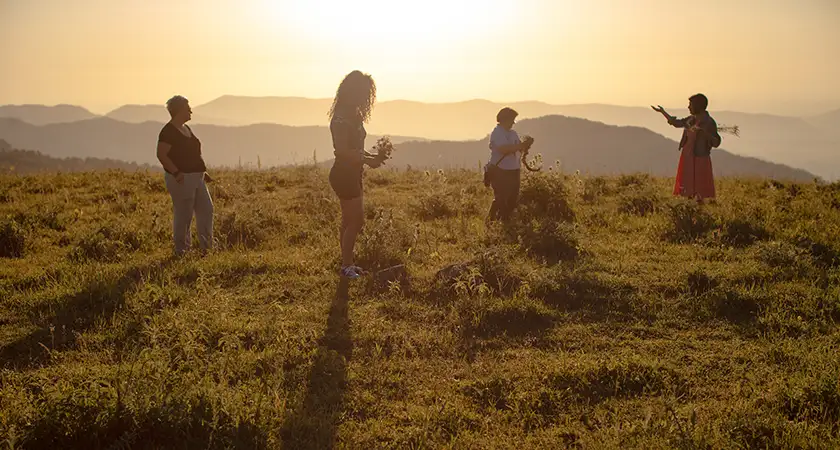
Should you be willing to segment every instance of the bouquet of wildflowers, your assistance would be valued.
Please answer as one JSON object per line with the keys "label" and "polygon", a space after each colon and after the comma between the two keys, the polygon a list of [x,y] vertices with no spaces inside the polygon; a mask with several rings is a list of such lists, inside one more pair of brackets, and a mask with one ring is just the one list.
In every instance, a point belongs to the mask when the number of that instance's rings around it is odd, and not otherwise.
{"label": "bouquet of wildflowers", "polygon": [[738,125],[731,126],[723,125],[719,125],[718,124],[717,129],[719,133],[724,133],[733,135],[737,137],[740,137],[740,130]]}
{"label": "bouquet of wildflowers", "polygon": [[384,162],[386,160],[391,159],[391,155],[395,148],[393,144],[388,136],[384,136],[379,138],[373,148],[376,153],[373,154],[374,157]]}
{"label": "bouquet of wildflowers", "polygon": [[525,135],[522,140],[525,145],[525,149],[522,155],[521,159],[523,164],[527,170],[534,172],[540,171],[542,168],[542,154],[537,154],[535,158],[529,160],[528,156],[530,149],[534,142],[534,138],[530,136]]}

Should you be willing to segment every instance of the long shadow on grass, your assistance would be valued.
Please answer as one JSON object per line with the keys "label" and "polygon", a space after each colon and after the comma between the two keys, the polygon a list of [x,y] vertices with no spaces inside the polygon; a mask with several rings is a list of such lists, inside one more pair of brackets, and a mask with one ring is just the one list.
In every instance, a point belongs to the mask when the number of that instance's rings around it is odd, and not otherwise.
{"label": "long shadow on grass", "polygon": [[38,328],[0,348],[0,366],[10,369],[25,369],[45,364],[49,361],[51,352],[71,348],[76,345],[77,336],[93,327],[98,320],[110,317],[124,304],[128,293],[152,270],[163,270],[175,261],[172,257],[129,268],[115,277],[103,277],[93,282],[80,291],[63,296],[36,309],[32,313],[33,321]]}
{"label": "long shadow on grass", "polygon": [[347,380],[347,367],[352,355],[352,343],[350,335],[350,323],[348,315],[348,280],[342,277],[330,310],[325,333],[319,343],[303,401],[296,411],[288,416],[283,426],[282,434],[285,446],[297,449],[320,449],[333,448],[336,440],[338,422],[342,410]]}

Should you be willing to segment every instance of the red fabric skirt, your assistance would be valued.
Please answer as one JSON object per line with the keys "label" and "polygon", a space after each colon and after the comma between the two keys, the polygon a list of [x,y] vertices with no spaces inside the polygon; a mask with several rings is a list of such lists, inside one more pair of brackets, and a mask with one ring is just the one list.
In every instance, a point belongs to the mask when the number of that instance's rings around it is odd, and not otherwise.
{"label": "red fabric skirt", "polygon": [[673,195],[678,196],[683,196],[693,198],[699,197],[700,199],[711,198],[716,196],[711,158],[709,156],[701,157],[695,156],[693,151],[694,145],[694,140],[691,135],[683,149],[682,149],[676,176]]}
{"label": "red fabric skirt", "polygon": [[674,195],[681,195],[684,197],[715,198],[715,179],[712,169],[712,158],[708,156],[694,156],[694,152],[693,148],[686,146],[680,155],[680,164],[677,168],[677,180],[674,184]]}

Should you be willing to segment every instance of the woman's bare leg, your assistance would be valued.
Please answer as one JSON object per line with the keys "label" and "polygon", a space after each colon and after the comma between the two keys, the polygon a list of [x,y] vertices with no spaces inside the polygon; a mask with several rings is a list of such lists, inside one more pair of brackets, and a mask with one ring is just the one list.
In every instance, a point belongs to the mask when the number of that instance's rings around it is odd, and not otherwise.
{"label": "woman's bare leg", "polygon": [[342,267],[353,265],[354,260],[354,248],[356,241],[358,235],[362,229],[364,220],[363,209],[363,200],[361,196],[356,198],[348,200],[341,200],[342,218],[341,249]]}

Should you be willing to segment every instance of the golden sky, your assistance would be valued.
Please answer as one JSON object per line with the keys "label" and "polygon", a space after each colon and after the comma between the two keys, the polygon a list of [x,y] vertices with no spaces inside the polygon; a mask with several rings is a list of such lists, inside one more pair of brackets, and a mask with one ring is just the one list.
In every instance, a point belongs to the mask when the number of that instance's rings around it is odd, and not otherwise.
{"label": "golden sky", "polygon": [[840,0],[491,0],[43,0],[0,0],[0,103],[80,104],[100,113],[125,103],[161,103],[177,92],[200,104],[224,94],[331,97],[343,74],[357,68],[374,74],[382,100],[454,101],[481,98],[499,101],[538,100],[554,103],[664,104],[683,107],[688,94],[706,92],[716,109],[807,114],[840,107]]}

